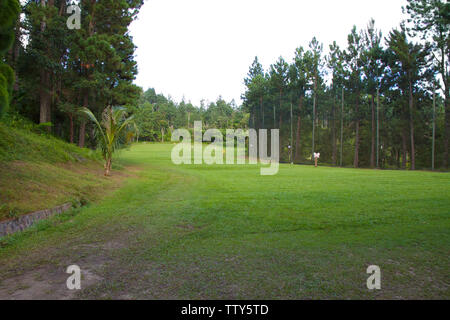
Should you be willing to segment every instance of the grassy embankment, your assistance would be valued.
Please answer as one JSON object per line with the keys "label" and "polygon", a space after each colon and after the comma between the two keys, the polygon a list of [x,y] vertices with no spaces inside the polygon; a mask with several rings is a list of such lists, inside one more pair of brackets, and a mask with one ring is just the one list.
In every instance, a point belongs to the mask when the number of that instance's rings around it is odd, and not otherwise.
{"label": "grassy embankment", "polygon": [[87,149],[81,149],[48,135],[35,133],[30,130],[9,127],[4,124],[0,123],[0,221],[17,217],[21,215],[35,211],[54,207],[67,202],[72,202],[77,205],[97,200],[118,182],[120,175],[116,173],[115,177],[107,179],[103,176],[101,157],[98,153]]}

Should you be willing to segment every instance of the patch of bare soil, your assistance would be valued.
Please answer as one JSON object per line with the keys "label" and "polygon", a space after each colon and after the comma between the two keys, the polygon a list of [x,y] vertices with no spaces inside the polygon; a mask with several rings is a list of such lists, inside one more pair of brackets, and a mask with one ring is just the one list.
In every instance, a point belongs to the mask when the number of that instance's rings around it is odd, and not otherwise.
{"label": "patch of bare soil", "polygon": [[[77,290],[68,290],[66,282],[70,274],[68,274],[64,268],[57,268],[50,266],[28,271],[23,274],[3,281],[0,285],[0,300],[59,300],[76,299]],[[81,270],[81,291],[85,288],[90,287],[103,279],[98,273],[97,275],[98,270],[101,265],[88,264],[84,264]]]}
{"label": "patch of bare soil", "polygon": [[[0,300],[62,300],[79,299],[90,292],[93,287],[100,286],[107,278],[104,273],[117,263],[118,253],[125,249],[129,246],[129,233],[122,233],[113,237],[101,238],[89,243],[81,243],[74,239],[65,246],[50,249],[40,248],[20,258],[7,266],[0,275]],[[81,271],[81,290],[68,290],[67,285],[67,280],[73,274],[65,272],[70,265],[78,265]]]}

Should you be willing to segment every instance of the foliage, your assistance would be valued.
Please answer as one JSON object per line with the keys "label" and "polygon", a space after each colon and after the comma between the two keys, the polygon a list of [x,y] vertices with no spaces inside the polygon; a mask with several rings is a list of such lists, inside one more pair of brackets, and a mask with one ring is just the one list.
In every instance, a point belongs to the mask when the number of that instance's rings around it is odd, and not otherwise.
{"label": "foliage", "polygon": [[91,128],[86,125],[86,116],[76,111],[83,106],[89,108],[96,116],[100,116],[105,105],[124,105],[136,103],[142,90],[132,83],[137,73],[137,68],[134,55],[135,47],[128,29],[143,4],[143,0],[118,1],[108,0],[93,1],[83,0],[79,2],[81,10],[81,29],[68,30],[66,24],[67,20],[66,9],[70,2],[66,0],[44,1],[28,1],[24,5],[23,31],[28,34],[28,43],[20,45],[20,54],[17,60],[17,72],[20,79],[16,94],[17,100],[15,107],[17,111],[39,123],[52,123],[51,132],[73,143],[77,140],[75,136],[78,131],[78,145],[84,146],[86,136],[88,145],[95,144]]}
{"label": "foliage", "polygon": [[228,102],[219,97],[216,102],[211,102],[206,107],[203,103],[200,107],[194,106],[192,103],[183,101],[176,103],[169,98],[164,97],[162,94],[156,94],[155,90],[151,88],[142,94],[138,106],[129,108],[134,113],[136,125],[139,129],[139,139],[147,141],[157,141],[161,142],[170,140],[172,130],[182,128],[192,129],[195,121],[203,121],[203,128],[215,128],[219,129],[234,128],[244,128],[248,127],[248,116],[242,108],[237,107],[234,101]]}
{"label": "foliage", "polygon": [[133,121],[134,116],[127,117],[127,112],[125,108],[116,106],[114,107],[108,107],[104,109],[101,120],[99,122],[94,114],[87,108],[81,108],[80,111],[86,114],[96,125],[96,138],[103,157],[105,161],[105,176],[109,175],[111,170],[113,155],[119,148],[131,142],[137,130],[134,120]]}
{"label": "foliage", "polygon": [[20,5],[18,0],[1,0],[0,3],[0,117],[7,110],[12,98],[12,89],[14,82],[14,72],[8,65],[3,62],[6,53],[12,45],[14,40],[14,29],[17,18],[20,11]]}

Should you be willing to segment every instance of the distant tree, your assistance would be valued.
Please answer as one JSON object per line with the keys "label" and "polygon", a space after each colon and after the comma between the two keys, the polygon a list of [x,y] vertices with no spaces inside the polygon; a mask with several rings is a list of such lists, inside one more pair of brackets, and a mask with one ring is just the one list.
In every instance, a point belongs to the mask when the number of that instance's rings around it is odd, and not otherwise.
{"label": "distant tree", "polygon": [[375,158],[376,156],[375,144],[376,132],[376,126],[375,97],[380,85],[380,80],[383,75],[384,68],[382,63],[383,53],[383,49],[381,45],[382,33],[375,28],[375,22],[372,18],[363,34],[364,47],[362,57],[364,80],[366,90],[369,95],[371,110],[371,142],[370,165],[373,169],[376,164]]}
{"label": "distant tree", "polygon": [[248,85],[249,92],[252,96],[251,99],[258,102],[259,110],[259,127],[264,129],[265,125],[265,117],[264,100],[267,93],[267,89],[268,83],[267,79],[264,74],[257,74]]}
{"label": "distant tree", "polygon": [[362,61],[363,49],[362,35],[357,32],[356,26],[354,26],[351,32],[348,36],[348,47],[344,52],[346,62],[347,80],[348,85],[353,94],[355,100],[354,105],[355,138],[354,147],[354,168],[359,168],[360,131],[360,97],[362,86],[362,79],[363,65]]}
{"label": "distant tree", "polygon": [[333,101],[332,106],[332,164],[336,166],[337,160],[337,154],[336,131],[336,97],[338,93],[343,90],[344,82],[344,60],[343,53],[337,44],[334,41],[329,47],[330,51],[327,59],[327,63],[328,67],[331,71],[332,75],[332,82],[331,89],[333,97],[332,100]]}
{"label": "distant tree", "polygon": [[295,146],[295,150],[294,161],[298,161],[301,160],[301,123],[305,96],[308,88],[308,77],[305,56],[304,48],[300,47],[296,49],[294,60],[289,69],[289,79],[291,95],[292,100],[298,100],[297,122],[296,131]]}
{"label": "distant tree", "polygon": [[311,158],[313,161],[313,154],[318,150],[315,150],[316,132],[315,128],[318,122],[317,112],[318,110],[317,105],[319,85],[320,87],[322,80],[323,56],[322,58],[323,49],[323,45],[314,37],[309,45],[309,49],[305,55],[305,64],[307,72],[308,81],[311,87],[309,87],[312,91],[313,102],[312,121],[312,147]]}
{"label": "distant tree", "polygon": [[415,160],[416,156],[415,143],[414,120],[414,95],[413,90],[415,86],[420,80],[426,76],[423,72],[424,68],[427,64],[426,56],[428,55],[426,48],[419,44],[415,44],[408,42],[405,30],[400,31],[395,29],[390,32],[388,40],[389,48],[392,51],[394,60],[392,61],[391,65],[393,69],[401,73],[401,77],[399,81],[403,91],[408,93],[409,117],[410,137],[411,169],[415,171]]}
{"label": "distant tree", "polygon": [[[247,89],[242,98],[244,102],[244,106],[254,115],[258,115],[259,121],[259,127],[265,127],[265,121],[264,99],[267,89],[267,80],[265,76],[263,68],[257,57],[256,56],[253,62],[249,69],[247,76],[244,80],[244,84],[246,85]],[[252,126],[256,128],[256,120],[253,120]]]}
{"label": "distant tree", "polygon": [[445,116],[444,131],[444,146],[443,167],[448,168],[449,160],[450,119],[450,3],[445,0],[409,0],[406,9],[411,18],[407,21],[411,23],[409,30],[413,36],[418,34],[424,40],[431,41],[432,46],[429,52],[433,60],[435,68],[441,76],[444,87],[443,89],[444,93]]}
{"label": "distant tree", "polygon": [[[282,109],[283,101],[283,95],[286,91],[287,87],[288,75],[288,70],[289,66],[287,62],[281,57],[279,57],[276,63],[270,66],[270,76],[269,83],[272,89],[271,91],[278,96],[278,102],[279,108],[278,112],[279,116],[279,123],[278,128],[281,129],[282,121],[283,107]],[[274,113],[274,128],[277,128],[276,119],[276,108],[274,103],[273,109]]]}

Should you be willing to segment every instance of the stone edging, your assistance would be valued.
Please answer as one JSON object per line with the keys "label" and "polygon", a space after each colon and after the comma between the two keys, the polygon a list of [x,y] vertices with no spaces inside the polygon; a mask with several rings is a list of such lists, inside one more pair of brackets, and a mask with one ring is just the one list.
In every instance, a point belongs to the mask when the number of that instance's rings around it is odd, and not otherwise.
{"label": "stone edging", "polygon": [[72,203],[67,203],[60,206],[50,209],[39,211],[19,217],[17,219],[0,222],[0,237],[12,234],[17,232],[22,231],[31,226],[36,222],[54,215],[63,213],[67,211],[72,208]]}

